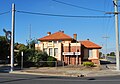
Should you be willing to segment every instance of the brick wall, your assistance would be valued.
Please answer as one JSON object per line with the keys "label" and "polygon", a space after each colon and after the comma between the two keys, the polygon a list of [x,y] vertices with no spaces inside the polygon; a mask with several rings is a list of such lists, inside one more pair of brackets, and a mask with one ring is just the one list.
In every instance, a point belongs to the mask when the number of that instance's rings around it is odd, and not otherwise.
{"label": "brick wall", "polygon": [[[68,44],[63,44],[63,52],[77,52],[75,51],[80,52],[81,52],[81,47],[80,43],[70,43]],[[65,64],[70,65],[68,64],[75,65],[76,65],[76,61],[78,60],[78,64],[81,64],[81,56],[78,56],[78,57],[75,55],[65,55],[64,54],[63,59],[65,63]]]}

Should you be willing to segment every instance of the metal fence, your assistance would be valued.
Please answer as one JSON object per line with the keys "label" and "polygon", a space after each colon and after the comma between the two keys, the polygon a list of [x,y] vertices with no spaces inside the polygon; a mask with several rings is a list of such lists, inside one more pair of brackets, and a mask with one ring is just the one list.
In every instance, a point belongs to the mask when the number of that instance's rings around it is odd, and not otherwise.
{"label": "metal fence", "polygon": [[20,61],[22,62],[18,64],[21,64],[18,66],[22,69],[28,67],[62,67],[60,66],[64,67],[65,65],[64,60],[63,62],[59,61],[40,61],[36,63],[32,62],[26,62]]}

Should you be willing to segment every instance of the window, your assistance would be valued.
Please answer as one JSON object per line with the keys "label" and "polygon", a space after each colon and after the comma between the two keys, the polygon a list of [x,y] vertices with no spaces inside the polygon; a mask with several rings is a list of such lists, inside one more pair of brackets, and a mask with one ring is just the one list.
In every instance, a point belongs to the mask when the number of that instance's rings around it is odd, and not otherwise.
{"label": "window", "polygon": [[60,43],[63,41],[61,40],[57,41]]}
{"label": "window", "polygon": [[89,50],[89,57],[92,57],[93,55],[92,50]]}
{"label": "window", "polygon": [[48,42],[53,42],[51,41],[50,41]]}
{"label": "window", "polygon": [[52,41],[56,44],[58,42],[56,41]]}
{"label": "window", "polygon": [[54,48],[54,56],[57,56],[58,54],[58,48]]}
{"label": "window", "polygon": [[49,55],[52,56],[53,56],[53,49],[51,48],[49,48]]}
{"label": "window", "polygon": [[43,51],[46,52],[47,52],[47,48],[44,48]]}

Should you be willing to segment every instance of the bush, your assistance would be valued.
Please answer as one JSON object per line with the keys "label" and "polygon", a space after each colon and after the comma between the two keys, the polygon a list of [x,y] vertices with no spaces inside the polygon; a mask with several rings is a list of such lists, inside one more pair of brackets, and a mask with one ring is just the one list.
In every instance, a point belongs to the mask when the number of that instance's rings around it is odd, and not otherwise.
{"label": "bush", "polygon": [[55,61],[57,61],[57,59],[51,56],[50,55],[47,59],[47,65],[50,67],[54,67],[56,63]]}
{"label": "bush", "polygon": [[83,66],[92,67],[94,67],[94,63],[92,62],[83,62]]}
{"label": "bush", "polygon": [[47,58],[48,56],[46,52],[39,51],[32,49],[24,49],[26,50],[22,50],[16,55],[15,59],[18,64],[18,66],[21,66],[21,51],[25,52],[22,54],[24,55],[23,58],[23,66],[25,67],[29,67],[38,66],[36,67],[43,66],[47,66],[47,63],[42,62],[44,63],[40,63],[40,61],[47,61]]}
{"label": "bush", "polygon": [[40,62],[43,61],[47,61],[48,54],[46,52],[38,51],[36,52],[35,53],[35,57],[34,58],[35,60],[34,61],[36,66],[39,67],[43,67],[47,66],[47,63],[45,62]]}

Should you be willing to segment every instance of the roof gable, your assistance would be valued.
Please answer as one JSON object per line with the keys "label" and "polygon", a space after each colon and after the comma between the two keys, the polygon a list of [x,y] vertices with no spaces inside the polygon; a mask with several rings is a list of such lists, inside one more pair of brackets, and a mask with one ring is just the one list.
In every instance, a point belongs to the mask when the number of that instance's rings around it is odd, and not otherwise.
{"label": "roof gable", "polygon": [[88,40],[84,40],[86,41],[78,41],[87,48],[90,48],[101,49],[102,47]]}
{"label": "roof gable", "polygon": [[56,40],[73,40],[73,38],[71,38],[71,37],[67,35],[62,32],[58,32],[54,33],[50,35],[43,37],[37,40],[43,41]]}

